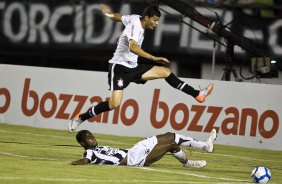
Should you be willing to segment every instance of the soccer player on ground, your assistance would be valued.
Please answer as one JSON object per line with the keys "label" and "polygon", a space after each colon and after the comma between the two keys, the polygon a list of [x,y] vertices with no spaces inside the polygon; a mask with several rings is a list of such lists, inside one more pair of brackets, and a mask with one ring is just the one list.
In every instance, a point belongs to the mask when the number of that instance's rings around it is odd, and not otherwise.
{"label": "soccer player on ground", "polygon": [[[159,64],[164,64],[169,63],[167,58],[155,56],[143,50],[141,47],[144,37],[144,33],[145,29],[155,29],[158,25],[161,14],[158,8],[153,6],[148,6],[144,11],[142,16],[136,15],[122,15],[118,13],[112,13],[110,9],[102,3],[100,6],[105,16],[117,22],[121,22],[125,25],[125,29],[119,39],[116,50],[113,57],[109,62],[108,81],[111,93],[110,100],[102,102],[92,107],[86,112],[82,114],[79,114],[72,119],[69,123],[69,131],[71,132],[77,128],[80,124],[86,120],[103,112],[109,111],[118,107],[121,103],[123,96],[123,91],[129,84],[131,82],[142,84],[146,83],[146,81],[155,79],[164,78],[167,83],[173,87],[195,98],[200,103],[204,102],[206,98],[213,90],[213,84],[210,84],[208,87],[201,90],[196,90],[191,86],[182,81],[173,74],[169,68]],[[157,65],[151,64],[138,64],[137,60],[138,56],[154,61]]]}
{"label": "soccer player on ground", "polygon": [[87,130],[82,130],[77,133],[76,137],[77,141],[85,150],[84,154],[82,159],[77,160],[70,163],[72,165],[84,165],[88,164],[105,165],[116,165],[139,166],[148,166],[155,162],[159,160],[168,152],[169,152],[178,160],[182,163],[184,167],[201,168],[207,165],[205,160],[195,161],[188,159],[184,151],[179,146],[187,146],[195,148],[201,149],[207,152],[213,152],[213,143],[217,136],[215,128],[213,129],[210,134],[206,141],[198,141],[190,137],[181,135],[174,133],[169,132],[167,133],[150,137],[139,142],[129,149],[117,149],[106,146],[99,146],[95,138],[92,133]]}

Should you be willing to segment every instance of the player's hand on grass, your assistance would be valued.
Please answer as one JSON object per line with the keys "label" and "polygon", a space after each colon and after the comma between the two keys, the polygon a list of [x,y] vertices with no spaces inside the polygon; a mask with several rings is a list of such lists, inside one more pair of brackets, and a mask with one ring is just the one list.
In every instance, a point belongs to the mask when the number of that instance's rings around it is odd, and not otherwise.
{"label": "player's hand on grass", "polygon": [[77,162],[78,161],[73,161],[68,164],[72,165],[78,165]]}
{"label": "player's hand on grass", "polygon": [[70,165],[86,165],[90,163],[90,160],[86,158],[82,158],[82,159],[70,162]]}

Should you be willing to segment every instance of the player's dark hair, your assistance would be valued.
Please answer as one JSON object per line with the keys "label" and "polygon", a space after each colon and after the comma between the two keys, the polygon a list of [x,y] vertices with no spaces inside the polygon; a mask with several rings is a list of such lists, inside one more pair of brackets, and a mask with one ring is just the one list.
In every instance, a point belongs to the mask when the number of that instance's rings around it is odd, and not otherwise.
{"label": "player's dark hair", "polygon": [[145,16],[152,17],[154,16],[161,17],[161,13],[157,6],[153,6],[149,5],[151,6],[147,6],[143,12],[142,18],[145,18]]}
{"label": "player's dark hair", "polygon": [[79,131],[76,135],[76,139],[78,143],[79,143],[85,140],[86,138],[87,133],[90,133],[91,135],[91,132],[87,130],[83,130]]}

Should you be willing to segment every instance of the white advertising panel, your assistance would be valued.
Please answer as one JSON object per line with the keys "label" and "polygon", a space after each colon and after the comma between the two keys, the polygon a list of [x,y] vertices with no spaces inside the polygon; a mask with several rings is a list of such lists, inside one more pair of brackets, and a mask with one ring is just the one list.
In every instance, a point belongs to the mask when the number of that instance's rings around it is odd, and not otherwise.
{"label": "white advertising panel", "polygon": [[[181,79],[195,88],[207,86],[210,82],[214,82],[214,91],[202,105],[189,96],[169,86],[162,78],[158,80],[149,81],[144,85],[139,85],[132,83],[125,89],[123,101],[119,108],[99,115],[82,124],[77,130],[86,129],[97,133],[128,136],[145,137],[170,131],[200,139],[205,139],[214,126],[218,132],[217,144],[221,144],[264,149],[281,150],[282,133],[280,123],[282,112],[281,104],[282,100],[282,86],[276,85],[245,83],[191,79]],[[96,72],[48,68],[6,65],[0,65],[0,122],[46,128],[67,130],[68,120],[79,112],[84,112],[90,107],[108,98],[110,94],[106,72]]]}

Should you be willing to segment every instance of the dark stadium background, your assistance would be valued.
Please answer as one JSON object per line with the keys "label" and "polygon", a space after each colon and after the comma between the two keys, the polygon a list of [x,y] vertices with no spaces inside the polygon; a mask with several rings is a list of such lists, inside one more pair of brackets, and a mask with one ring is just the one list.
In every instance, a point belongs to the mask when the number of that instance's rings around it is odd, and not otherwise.
{"label": "dark stadium background", "polygon": [[[88,43],[85,39],[86,29],[86,10],[88,6],[106,2],[116,12],[120,11],[123,6],[130,7],[131,13],[141,14],[145,6],[156,1],[146,1],[128,0],[124,1],[108,0],[104,1],[84,0],[69,0],[61,1],[51,0],[47,1],[41,0],[25,0],[21,1],[13,0],[1,0],[2,9],[0,5],[0,63],[11,64],[75,69],[99,71],[107,71],[108,67],[107,61],[111,58],[116,46],[114,42],[110,41],[110,37],[102,43]],[[273,49],[269,44],[270,34],[269,32],[270,26],[277,22],[281,21],[281,3],[279,1],[270,3],[260,3],[240,4],[239,1],[190,1],[190,4],[196,8],[207,9],[204,11],[212,11],[217,8],[225,12],[231,12],[235,19],[229,26],[232,32],[238,36],[242,36],[245,29],[254,30],[258,30],[262,32],[262,38],[251,41],[255,46],[262,49],[267,57],[272,57],[279,61],[282,59],[282,54],[278,55],[274,53]],[[178,69],[178,76],[182,77],[201,78],[201,65],[204,63],[211,63],[212,53],[212,47],[208,50],[204,49],[198,49],[192,48],[189,44],[186,48],[180,47],[180,34],[172,33],[169,32],[162,34],[160,46],[154,45],[155,36],[155,32],[147,31],[143,45],[144,50],[159,56],[164,56],[176,62]],[[63,35],[76,34],[74,21],[79,11],[83,11],[82,38],[80,43],[76,43],[73,40],[60,43],[54,39],[52,31],[47,26],[45,30],[48,37],[48,43],[42,43],[42,39],[38,33],[34,41],[30,41],[31,34],[30,29],[31,6],[40,4],[45,6],[50,12],[49,22],[57,7],[66,6],[73,9],[72,13],[62,16],[58,21],[55,28]],[[96,17],[92,19],[93,31],[92,38],[98,37],[103,34],[104,20],[100,12],[91,14]],[[234,55],[234,65],[240,65],[249,66],[252,54],[245,52]],[[6,29],[8,24],[11,28],[12,35],[18,35],[21,28],[25,34],[21,39],[14,40],[5,33],[4,29]],[[216,51],[216,60],[217,64],[225,64],[225,53],[224,48]],[[23,22],[22,14],[17,9],[9,16],[7,12],[15,4],[23,8],[28,22]],[[178,24],[181,26],[187,26],[177,20],[181,15],[171,16],[166,15],[166,23]],[[282,24],[277,30],[277,39],[276,43],[278,47],[282,48]],[[39,12],[32,21],[39,23],[42,19],[43,15]],[[201,34],[200,39],[213,41]],[[115,23],[111,28],[112,34],[115,29]],[[80,10],[74,9],[78,7],[82,8]],[[211,19],[216,19],[215,14]],[[191,32],[196,30],[189,28]],[[222,24],[227,24],[230,22],[225,22]],[[253,33],[254,37],[258,36]]]}

